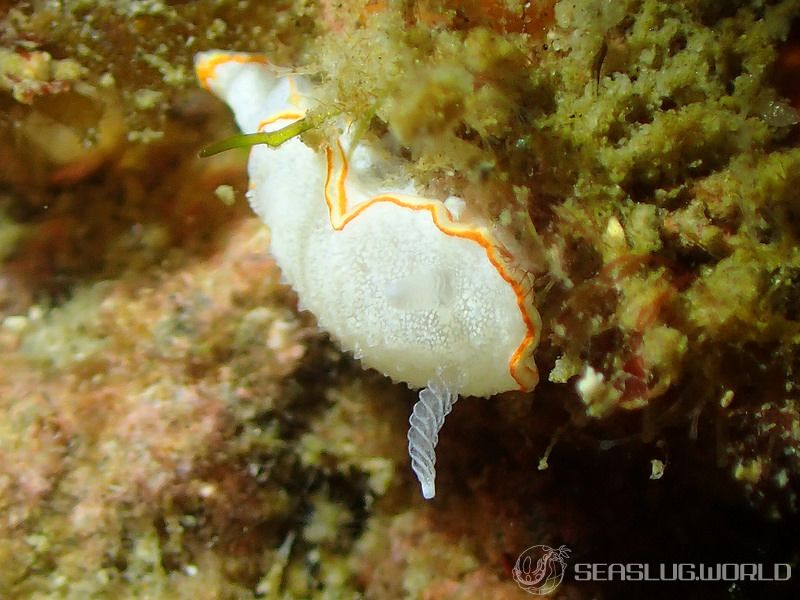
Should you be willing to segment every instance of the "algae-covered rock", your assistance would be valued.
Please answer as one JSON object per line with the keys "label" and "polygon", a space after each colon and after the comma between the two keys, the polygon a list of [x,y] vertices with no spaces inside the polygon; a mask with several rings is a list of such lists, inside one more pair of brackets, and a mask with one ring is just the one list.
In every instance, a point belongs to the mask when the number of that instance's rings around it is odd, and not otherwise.
{"label": "algae-covered rock", "polygon": [[[633,0],[307,0],[190,2],[69,0],[0,3],[0,515],[0,596],[10,598],[432,598],[528,597],[513,581],[514,560],[530,545],[565,543],[588,561],[796,562],[800,349],[800,165],[797,69],[800,4],[796,1]],[[532,393],[460,401],[440,435],[438,499],[423,505],[407,465],[405,430],[413,393],[363,370],[325,338],[285,285],[267,252],[269,236],[246,208],[245,153],[234,152],[200,160],[198,149],[235,131],[228,112],[193,81],[193,55],[212,48],[266,53],[274,63],[301,71],[314,81],[319,103],[342,114],[356,133],[399,160],[432,197],[461,196],[468,210],[487,218],[529,277],[544,324],[536,359],[542,381]],[[618,589],[566,581],[561,589],[570,598],[619,597]],[[302,138],[313,147],[335,126],[329,121]]]}

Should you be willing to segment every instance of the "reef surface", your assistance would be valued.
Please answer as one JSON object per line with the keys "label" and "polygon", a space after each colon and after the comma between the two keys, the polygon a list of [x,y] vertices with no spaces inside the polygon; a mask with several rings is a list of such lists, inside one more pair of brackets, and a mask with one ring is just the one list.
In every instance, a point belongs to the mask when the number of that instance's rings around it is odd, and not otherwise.
{"label": "reef surface", "polygon": [[[783,562],[797,567],[800,476],[800,250],[800,1],[425,0],[128,1],[0,2],[0,598],[525,598],[511,575],[516,558],[529,546],[566,544],[582,562]],[[413,394],[339,352],[297,303],[265,249],[270,235],[246,207],[245,151],[198,159],[200,147],[235,132],[229,113],[193,80],[192,55],[211,48],[261,52],[314,78],[323,102],[352,117],[363,134],[388,144],[432,195],[454,191],[501,228],[532,274],[544,328],[536,359],[543,380],[532,393],[460,401],[440,435],[437,500],[424,503],[407,464],[405,433]],[[567,577],[556,594],[567,598],[673,596],[678,588],[576,582]],[[789,597],[790,584],[744,583],[681,588],[679,594],[734,598]],[[325,125],[303,136],[310,145],[326,133]]]}

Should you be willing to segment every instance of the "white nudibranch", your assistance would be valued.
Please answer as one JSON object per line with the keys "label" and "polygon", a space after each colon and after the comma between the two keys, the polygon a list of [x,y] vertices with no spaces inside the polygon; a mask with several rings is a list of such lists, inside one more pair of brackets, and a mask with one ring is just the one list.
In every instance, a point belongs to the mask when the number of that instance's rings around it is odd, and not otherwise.
{"label": "white nudibranch", "polygon": [[[539,338],[541,324],[527,274],[485,224],[460,221],[464,200],[450,196],[445,202],[420,195],[410,175],[400,184],[386,173],[406,172],[403,163],[363,140],[356,140],[343,119],[340,135],[317,152],[294,136],[275,147],[262,144],[252,146],[248,169],[250,180],[249,202],[271,231],[270,251],[302,303],[343,348],[359,357],[363,364],[421,391],[410,420],[409,452],[426,499],[434,495],[436,441],[440,429],[458,394],[487,396],[510,390],[533,390],[539,379],[532,355]],[[214,51],[197,54],[195,66],[198,80],[230,106],[243,133],[276,131],[301,120],[316,104],[308,78],[273,65],[261,55]]]}

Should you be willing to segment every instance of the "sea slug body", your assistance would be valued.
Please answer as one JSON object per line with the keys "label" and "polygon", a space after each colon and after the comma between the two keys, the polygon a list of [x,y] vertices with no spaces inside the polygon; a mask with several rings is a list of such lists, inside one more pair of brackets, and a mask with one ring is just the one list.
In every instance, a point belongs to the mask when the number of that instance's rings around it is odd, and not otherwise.
{"label": "sea slug body", "polygon": [[[295,136],[277,147],[254,145],[249,159],[250,206],[272,230],[270,250],[302,303],[345,349],[355,354],[365,365],[418,389],[432,382],[453,394],[487,396],[510,390],[532,390],[539,378],[532,356],[542,326],[526,276],[486,225],[461,222],[458,217],[464,202],[452,197],[445,202],[420,195],[411,177],[399,185],[385,173],[402,171],[402,163],[362,140],[356,141],[344,121],[341,134],[320,150],[311,149]],[[198,54],[195,65],[199,81],[230,106],[241,130],[246,133],[278,130],[302,118],[315,104],[312,87],[305,77],[275,66],[259,55],[213,51]]]}

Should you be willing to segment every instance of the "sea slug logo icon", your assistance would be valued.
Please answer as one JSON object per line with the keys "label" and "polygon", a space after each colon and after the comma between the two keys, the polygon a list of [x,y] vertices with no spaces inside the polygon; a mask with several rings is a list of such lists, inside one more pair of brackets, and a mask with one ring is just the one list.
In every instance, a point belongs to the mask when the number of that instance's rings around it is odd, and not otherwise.
{"label": "sea slug logo icon", "polygon": [[570,550],[564,544],[557,549],[544,545],[536,545],[527,549],[519,556],[513,569],[513,577],[522,589],[532,594],[541,595],[546,595],[551,593],[556,589],[563,579]]}

